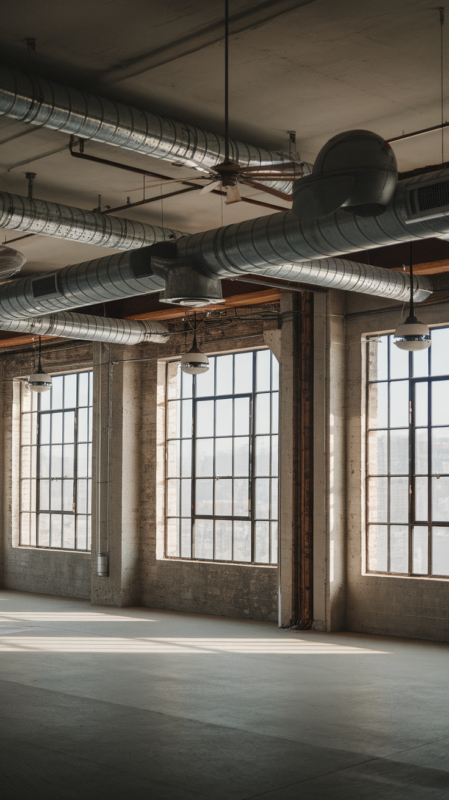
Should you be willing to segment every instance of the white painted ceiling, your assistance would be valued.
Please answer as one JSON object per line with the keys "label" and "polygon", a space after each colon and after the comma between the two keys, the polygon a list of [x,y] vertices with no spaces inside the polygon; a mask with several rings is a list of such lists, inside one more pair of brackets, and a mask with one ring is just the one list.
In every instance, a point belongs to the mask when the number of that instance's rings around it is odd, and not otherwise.
{"label": "white painted ceiling", "polygon": [[[335,133],[352,128],[370,129],[388,138],[441,122],[440,93],[440,26],[437,5],[429,0],[377,0],[376,4],[354,0],[325,0],[261,2],[257,0],[230,0],[231,25],[230,58],[230,99],[231,135],[276,150],[288,149],[288,130],[297,131],[297,147],[303,159],[313,162],[321,146]],[[223,133],[223,47],[221,22],[224,8],[223,0],[77,0],[76,4],[55,0],[4,0],[0,36],[1,61],[16,68],[30,68],[36,73],[199,125]],[[70,158],[67,135],[44,129],[32,129],[6,117],[0,118],[0,190],[26,195],[26,171],[36,172],[35,197],[91,209],[98,205],[97,196],[112,207],[142,199],[142,177]],[[163,202],[164,225],[190,233],[272,212],[242,203],[224,207],[219,196],[192,193]],[[27,256],[26,272],[46,270],[106,255],[111,250],[39,236],[13,243]],[[441,133],[436,133],[395,145],[400,171],[441,162]],[[179,177],[198,176],[196,172],[105,145],[86,143],[87,153]],[[119,215],[155,224],[162,224],[161,201]],[[248,195],[288,208],[281,200],[245,188]],[[161,187],[146,179],[146,195],[161,193]],[[25,37],[36,37],[36,53],[27,53]],[[0,240],[8,242],[22,233],[2,230]],[[449,55],[449,6],[446,27],[445,57]],[[29,128],[27,135],[2,142]],[[449,56],[445,72],[449,88]],[[449,156],[449,132],[444,146]]]}

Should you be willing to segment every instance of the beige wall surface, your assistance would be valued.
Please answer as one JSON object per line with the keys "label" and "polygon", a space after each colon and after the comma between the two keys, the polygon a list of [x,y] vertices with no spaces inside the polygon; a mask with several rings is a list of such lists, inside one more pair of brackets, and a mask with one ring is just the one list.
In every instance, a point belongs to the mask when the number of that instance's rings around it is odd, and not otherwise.
{"label": "beige wall surface", "polygon": [[[357,303],[353,295],[346,307],[346,343],[347,380],[346,385],[346,465],[347,487],[346,499],[347,529],[347,577],[346,630],[446,641],[449,641],[449,580],[409,578],[364,574],[365,494],[365,379],[364,334],[393,332],[400,322],[402,309],[379,308],[380,301],[370,302],[363,298],[362,311],[357,311]],[[421,321],[431,326],[449,324],[449,303],[418,307],[417,314]]]}

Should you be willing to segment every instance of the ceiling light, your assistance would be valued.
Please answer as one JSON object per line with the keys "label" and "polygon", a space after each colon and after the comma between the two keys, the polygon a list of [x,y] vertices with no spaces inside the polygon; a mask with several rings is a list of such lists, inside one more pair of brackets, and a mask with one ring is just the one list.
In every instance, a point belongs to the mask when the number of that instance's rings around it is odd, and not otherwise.
{"label": "ceiling light", "polygon": [[27,383],[29,389],[34,392],[39,393],[45,392],[50,390],[52,386],[52,377],[44,372],[41,365],[41,338],[39,335],[39,348],[38,367],[35,373],[29,376]]}
{"label": "ceiling light", "polygon": [[395,339],[394,343],[399,349],[410,351],[417,351],[427,349],[431,343],[430,332],[428,326],[420,322],[414,314],[414,303],[413,294],[414,288],[412,246],[410,242],[410,304],[409,315],[405,321],[401,323],[394,333]]}
{"label": "ceiling light", "polygon": [[197,346],[196,337],[196,313],[194,316],[194,330],[193,345],[191,350],[181,356],[181,368],[183,372],[190,374],[200,374],[209,370],[209,362],[208,358],[205,354],[201,353]]}

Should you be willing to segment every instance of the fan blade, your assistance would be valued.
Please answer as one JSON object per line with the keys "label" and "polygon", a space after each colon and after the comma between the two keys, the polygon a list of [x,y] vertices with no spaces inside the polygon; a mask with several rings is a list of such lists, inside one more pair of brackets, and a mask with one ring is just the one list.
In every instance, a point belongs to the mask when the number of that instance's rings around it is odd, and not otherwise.
{"label": "fan blade", "polygon": [[274,195],[284,200],[292,202],[292,195],[285,193],[264,185],[251,180],[244,178],[242,182],[254,188]]}
{"label": "fan blade", "polygon": [[200,195],[203,195],[208,193],[216,189],[220,186],[221,182],[220,180],[209,183],[200,190]]}
{"label": "fan blade", "polygon": [[242,200],[238,187],[237,186],[230,186],[226,187],[226,192],[227,198],[224,204],[230,204],[238,202]]}

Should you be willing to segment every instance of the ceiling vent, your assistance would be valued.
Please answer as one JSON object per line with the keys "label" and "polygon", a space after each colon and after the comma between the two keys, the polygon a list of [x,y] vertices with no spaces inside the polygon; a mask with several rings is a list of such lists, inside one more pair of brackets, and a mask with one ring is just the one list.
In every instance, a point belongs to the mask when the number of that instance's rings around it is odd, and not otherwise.
{"label": "ceiling vent", "polygon": [[434,183],[423,186],[417,185],[413,186],[406,194],[406,202],[408,215],[407,224],[443,217],[449,214],[449,181],[446,179],[442,179]]}

